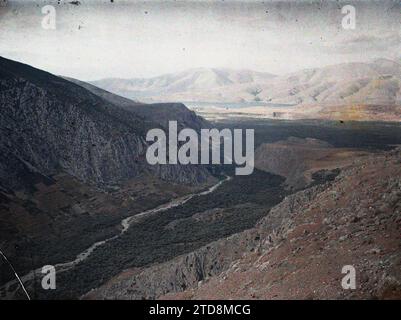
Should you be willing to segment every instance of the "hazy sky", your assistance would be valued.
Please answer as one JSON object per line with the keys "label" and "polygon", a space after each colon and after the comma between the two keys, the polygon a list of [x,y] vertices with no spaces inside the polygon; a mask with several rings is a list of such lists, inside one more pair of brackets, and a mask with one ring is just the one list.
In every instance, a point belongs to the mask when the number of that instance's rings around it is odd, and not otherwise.
{"label": "hazy sky", "polygon": [[[198,67],[224,67],[238,69],[251,69],[281,74],[306,68],[351,61],[367,61],[379,57],[401,60],[401,1],[223,1],[113,1],[80,0],[80,5],[74,5],[66,1],[49,1],[9,0],[7,5],[2,5],[0,0],[0,56],[24,62],[57,74],[88,80],[110,77],[132,78],[153,76]],[[356,30],[343,30],[341,7],[350,3],[356,8]],[[45,30],[41,25],[44,14],[40,11],[45,4],[52,4],[56,10],[56,30]]]}

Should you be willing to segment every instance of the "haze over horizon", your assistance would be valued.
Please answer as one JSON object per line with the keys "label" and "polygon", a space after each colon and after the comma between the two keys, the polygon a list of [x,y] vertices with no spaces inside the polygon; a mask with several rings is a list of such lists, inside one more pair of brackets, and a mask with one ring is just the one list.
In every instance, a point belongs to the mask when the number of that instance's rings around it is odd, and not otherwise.
{"label": "haze over horizon", "polygon": [[[80,1],[80,6],[64,1],[25,1],[15,0],[0,8],[0,28],[5,31],[0,34],[0,56],[29,64],[52,73],[88,81],[111,77],[122,78],[145,78],[197,68],[214,68],[247,69],[279,75],[304,69],[348,62],[368,62],[380,57],[399,61],[401,45],[399,26],[401,14],[399,1],[385,1],[378,3],[373,1],[329,2],[278,2],[274,1],[256,2],[212,2],[200,1],[188,3],[176,2],[101,1]],[[341,7],[350,3],[356,7],[356,30],[343,30],[341,23],[343,16]],[[46,3],[56,7],[56,30],[44,30],[41,25],[43,17],[41,10]]]}

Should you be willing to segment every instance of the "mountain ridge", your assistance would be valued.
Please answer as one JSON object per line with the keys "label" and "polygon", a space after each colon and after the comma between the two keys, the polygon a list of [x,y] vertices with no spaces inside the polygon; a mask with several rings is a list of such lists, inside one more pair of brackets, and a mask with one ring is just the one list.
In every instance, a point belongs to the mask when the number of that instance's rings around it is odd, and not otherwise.
{"label": "mountain ridge", "polygon": [[[135,108],[124,108],[114,101],[106,100],[81,86],[33,67],[0,57],[0,100],[2,104],[2,113],[0,117],[0,126],[5,133],[0,139],[3,159],[0,170],[0,176],[8,178],[2,180],[5,188],[25,185],[24,179],[32,173],[32,168],[46,176],[65,171],[84,182],[90,182],[100,185],[115,184],[131,178],[144,171],[148,171],[160,177],[186,183],[196,183],[207,180],[208,175],[205,169],[188,166],[149,166],[144,158],[147,145],[145,138],[147,130],[164,125],[152,118],[153,111],[143,112],[149,106],[142,106],[142,112],[136,112]],[[185,126],[194,126],[197,130],[205,124],[204,120],[181,105],[169,104],[178,110],[175,114],[170,111],[170,118],[179,115],[178,122]],[[152,105],[152,110],[160,116],[167,113],[166,106]],[[187,120],[182,124],[180,118]]]}
{"label": "mountain ridge", "polygon": [[[274,104],[300,105],[311,104],[348,104],[352,103],[375,104],[401,104],[401,66],[398,62],[388,59],[382,58],[367,62],[355,62],[343,63],[317,68],[309,68],[283,75],[276,76],[268,73],[245,70],[229,70],[209,68],[191,69],[183,72],[150,78],[128,79],[105,79],[91,82],[92,84],[127,97],[140,97],[146,100],[151,98],[157,101],[213,102],[235,103],[242,102],[260,102]],[[216,79],[212,76],[208,77],[212,73],[222,75]],[[202,72],[202,77],[197,73]]]}

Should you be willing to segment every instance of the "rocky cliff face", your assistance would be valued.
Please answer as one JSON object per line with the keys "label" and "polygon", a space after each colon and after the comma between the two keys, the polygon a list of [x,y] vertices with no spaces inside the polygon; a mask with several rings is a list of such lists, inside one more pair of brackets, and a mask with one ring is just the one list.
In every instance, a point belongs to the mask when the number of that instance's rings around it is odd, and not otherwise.
{"label": "rocky cliff face", "polygon": [[[317,299],[358,298],[401,298],[401,245],[399,237],[401,205],[401,177],[399,169],[401,154],[399,150],[393,151],[357,160],[340,174],[333,182],[315,186],[286,197],[283,202],[271,209],[255,228],[212,243],[192,253],[178,257],[168,262],[140,270],[127,270],[101,287],[87,294],[84,298],[121,298],[132,299],[148,298],[237,299],[246,298],[253,299],[292,298]],[[353,265],[357,273],[357,290],[343,290],[341,284],[343,265]]]}
{"label": "rocky cliff face", "polygon": [[[177,166],[171,167],[150,166],[146,163],[145,154],[147,145],[144,138],[148,129],[162,126],[165,120],[162,116],[170,106],[152,106],[152,111],[147,112],[135,112],[122,107],[71,82],[25,65],[1,58],[0,63],[0,100],[1,104],[0,125],[2,132],[0,139],[1,156],[0,175],[3,188],[20,188],[26,185],[36,176],[50,176],[62,170],[85,182],[90,182],[100,186],[120,183],[133,177],[144,171],[149,171],[163,178],[182,183],[195,183],[204,182],[208,177],[206,170],[200,167]],[[182,115],[175,120],[180,121],[185,118],[183,125],[194,125],[197,129],[204,124],[183,106],[180,106]],[[158,113],[160,122],[156,122],[152,112]],[[174,111],[169,116],[174,120]],[[178,108],[173,104],[172,109]]]}
{"label": "rocky cliff face", "polygon": [[[96,88],[90,91],[85,88],[64,79],[20,63],[0,58],[0,248],[12,262],[17,271],[22,274],[46,264],[54,264],[71,259],[97,241],[118,233],[121,219],[148,209],[203,187],[213,179],[205,168],[198,166],[149,166],[144,155],[147,147],[145,136],[148,129],[162,127],[166,119],[162,115],[168,112],[169,104],[162,107],[154,106],[148,112],[144,104],[142,114],[131,108],[137,103],[111,94],[106,95]],[[206,124],[203,119],[196,117],[184,106],[180,106],[180,113],[171,112],[168,119],[177,120],[181,126],[191,126],[196,129]],[[0,263],[0,286],[14,277],[8,266]],[[155,119],[152,112],[160,110],[159,119]]]}

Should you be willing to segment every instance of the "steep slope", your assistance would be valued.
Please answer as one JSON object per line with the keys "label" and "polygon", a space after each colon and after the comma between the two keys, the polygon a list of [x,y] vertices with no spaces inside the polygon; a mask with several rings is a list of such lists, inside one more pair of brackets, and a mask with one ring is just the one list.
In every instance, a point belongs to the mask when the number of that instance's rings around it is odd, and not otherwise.
{"label": "steep slope", "polygon": [[[401,298],[401,243],[399,237],[401,205],[401,173],[399,169],[401,153],[399,149],[358,160],[348,167],[332,182],[315,186],[286,197],[282,202],[270,210],[259,222],[256,227],[210,244],[189,254],[180,256],[166,263],[158,264],[142,270],[126,270],[103,286],[87,294],[85,298],[108,298],[139,299],[143,298],[196,299],[306,299]],[[353,265],[356,270],[356,290],[343,290],[341,284],[343,265]]]}
{"label": "steep slope", "polygon": [[[117,184],[136,176],[144,171],[150,171],[164,178],[187,183],[202,182],[208,177],[207,172],[200,167],[167,166],[163,167],[149,166],[144,157],[147,145],[144,138],[148,129],[161,126],[143,112],[139,114],[118,106],[111,99],[107,100],[71,82],[23,64],[0,58],[0,98],[2,109],[0,117],[0,127],[3,132],[0,142],[2,158],[0,175],[3,187],[8,188],[25,185],[24,179],[32,173],[49,176],[61,171],[67,172],[82,181],[94,183],[98,185]],[[195,128],[202,126],[202,122],[196,122],[201,118],[193,117]],[[156,112],[163,108],[152,106]],[[163,111],[157,115],[162,117]],[[180,109],[186,109],[183,105]]]}
{"label": "steep slope", "polygon": [[[269,216],[262,220],[256,230],[261,238],[253,252],[246,253],[224,273],[185,295],[192,298],[217,298],[310,299],[349,299],[356,298],[401,299],[401,243],[399,238],[401,205],[401,177],[399,168],[401,151],[399,150],[361,161],[344,171],[333,184],[322,190],[309,190],[311,197],[305,197],[305,191],[295,195],[272,210],[274,214],[279,211],[286,211],[287,218],[270,233],[265,233],[270,227]],[[344,290],[341,286],[341,280],[345,275],[341,273],[343,265],[352,265],[356,270],[356,290]]]}
{"label": "steep slope", "polygon": [[[121,98],[114,95],[108,100],[98,92],[92,93],[83,87],[59,77],[23,64],[0,58],[0,248],[13,264],[17,271],[23,273],[43,265],[44,260],[51,264],[71,259],[95,242],[119,233],[119,222],[125,217],[159,205],[173,198],[198,190],[214,180],[206,169],[201,166],[150,166],[145,159],[146,143],[145,136],[148,129],[162,126],[166,121],[163,117],[166,107],[153,106],[152,110],[160,113],[156,123],[151,112],[140,114],[123,107]],[[178,119],[172,112],[169,116],[184,126],[193,126],[197,129],[205,123],[182,105]],[[14,277],[7,265],[0,264],[0,285]],[[181,122],[185,114],[189,114],[191,121]],[[127,100],[127,105],[136,104]]]}

